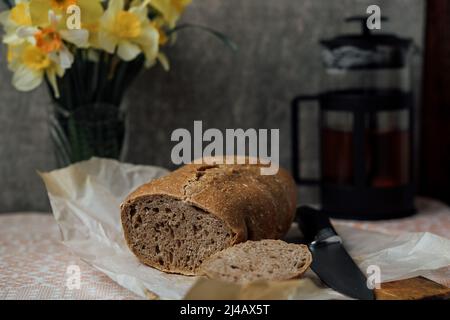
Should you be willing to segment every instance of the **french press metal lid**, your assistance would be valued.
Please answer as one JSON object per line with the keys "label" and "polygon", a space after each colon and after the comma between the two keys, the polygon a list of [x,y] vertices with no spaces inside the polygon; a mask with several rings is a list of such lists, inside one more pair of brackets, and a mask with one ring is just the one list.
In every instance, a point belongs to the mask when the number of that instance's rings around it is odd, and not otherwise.
{"label": "french press metal lid", "polygon": [[[397,36],[393,34],[373,33],[367,26],[366,17],[351,17],[346,19],[346,22],[358,22],[361,26],[361,34],[350,34],[338,36],[332,39],[326,40],[322,40],[321,43],[324,48],[322,57],[326,68],[333,69],[369,69],[371,68],[378,69],[399,68],[404,67],[407,61],[407,55],[413,43],[411,39],[403,38]],[[388,21],[388,18],[381,18],[382,22]]]}

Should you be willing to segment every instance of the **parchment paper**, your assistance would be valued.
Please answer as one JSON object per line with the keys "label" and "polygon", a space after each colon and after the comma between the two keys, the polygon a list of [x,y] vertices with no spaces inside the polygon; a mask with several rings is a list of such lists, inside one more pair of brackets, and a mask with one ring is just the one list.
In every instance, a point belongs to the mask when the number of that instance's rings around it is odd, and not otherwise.
{"label": "parchment paper", "polygon": [[[165,169],[156,167],[125,164],[112,160],[94,158],[62,169],[41,174],[46,186],[55,218],[60,228],[63,243],[85,262],[103,272],[120,285],[144,298],[183,299],[199,278],[166,274],[141,264],[128,248],[124,239],[120,222],[119,205],[130,192],[142,184],[168,173]],[[344,240],[346,247],[364,273],[370,265],[380,266],[382,282],[426,275],[430,271],[450,265],[450,241],[429,233],[412,233],[395,236],[365,231],[337,225],[337,230]],[[298,299],[346,299],[346,297],[323,286],[312,271],[308,271],[306,279],[289,282],[290,285],[280,284],[261,283],[255,287],[255,293],[246,289],[244,297],[260,297],[261,285],[265,288],[264,297]],[[208,286],[209,290],[218,288],[216,283],[202,279],[195,288]],[[296,228],[293,226],[291,236],[295,236]],[[286,288],[283,295],[280,288]],[[198,289],[194,296],[198,298]]]}

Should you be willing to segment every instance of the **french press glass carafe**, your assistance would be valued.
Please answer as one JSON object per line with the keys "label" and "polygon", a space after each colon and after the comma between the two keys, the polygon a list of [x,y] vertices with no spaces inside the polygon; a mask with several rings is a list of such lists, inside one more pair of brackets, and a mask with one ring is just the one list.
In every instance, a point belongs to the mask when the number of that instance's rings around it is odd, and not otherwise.
{"label": "french press glass carafe", "polygon": [[[321,41],[323,48],[323,62],[325,71],[323,92],[318,95],[297,97],[292,104],[293,156],[294,175],[299,184],[320,184],[322,209],[332,217],[370,220],[403,217],[414,213],[415,180],[414,175],[414,123],[413,100],[410,79],[410,60],[412,56],[412,41],[389,34],[371,33],[366,26],[366,18],[354,17],[346,20],[362,23],[362,34],[340,36],[329,40]],[[299,137],[300,115],[307,101],[318,100],[320,108],[319,125],[322,176],[319,181],[303,179],[300,175],[299,165],[301,136]]]}

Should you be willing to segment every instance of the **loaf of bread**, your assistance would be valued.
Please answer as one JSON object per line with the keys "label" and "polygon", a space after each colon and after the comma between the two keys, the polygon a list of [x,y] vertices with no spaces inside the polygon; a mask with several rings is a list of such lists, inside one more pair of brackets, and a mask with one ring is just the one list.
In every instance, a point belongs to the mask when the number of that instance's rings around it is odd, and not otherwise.
{"label": "loaf of bread", "polygon": [[201,267],[201,273],[211,278],[228,282],[232,282],[241,284],[245,284],[260,280],[275,281],[281,281],[299,278],[306,272],[312,262],[312,256],[307,246],[295,244],[290,244],[280,240],[263,240],[261,241],[248,241],[226,249],[213,255],[204,262]]}
{"label": "loaf of bread", "polygon": [[215,253],[239,243],[249,240],[276,239],[282,238],[289,229],[294,218],[296,206],[296,186],[291,176],[281,168],[277,175],[269,176],[261,175],[260,165],[205,165],[189,164],[164,177],[142,186],[128,196],[121,206],[121,217],[125,238],[129,247],[142,263],[165,272],[189,275],[196,275],[202,262]]}

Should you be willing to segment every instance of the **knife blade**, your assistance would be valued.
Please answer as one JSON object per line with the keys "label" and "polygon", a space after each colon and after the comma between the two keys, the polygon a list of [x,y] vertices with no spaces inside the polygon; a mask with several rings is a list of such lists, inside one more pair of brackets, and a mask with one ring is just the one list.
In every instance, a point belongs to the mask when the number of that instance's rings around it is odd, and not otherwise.
{"label": "knife blade", "polygon": [[321,211],[313,209],[309,207],[300,207],[297,211],[296,219],[313,256],[312,269],[326,285],[335,290],[352,298],[364,300],[375,300],[374,292],[368,288],[366,278],[359,268],[345,249],[341,239],[333,227],[327,215]]}

